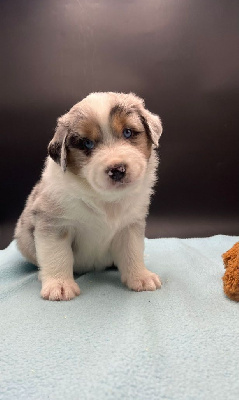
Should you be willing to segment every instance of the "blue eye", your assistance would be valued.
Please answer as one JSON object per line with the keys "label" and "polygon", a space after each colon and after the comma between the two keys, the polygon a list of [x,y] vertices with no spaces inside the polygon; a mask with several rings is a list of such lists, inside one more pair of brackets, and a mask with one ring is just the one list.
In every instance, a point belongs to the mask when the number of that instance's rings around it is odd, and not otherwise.
{"label": "blue eye", "polygon": [[83,141],[85,147],[89,150],[92,150],[94,147],[94,142],[89,139],[84,139],[84,143]]}
{"label": "blue eye", "polygon": [[132,135],[132,130],[127,128],[128,129],[125,129],[123,130],[123,134],[126,139],[130,138]]}

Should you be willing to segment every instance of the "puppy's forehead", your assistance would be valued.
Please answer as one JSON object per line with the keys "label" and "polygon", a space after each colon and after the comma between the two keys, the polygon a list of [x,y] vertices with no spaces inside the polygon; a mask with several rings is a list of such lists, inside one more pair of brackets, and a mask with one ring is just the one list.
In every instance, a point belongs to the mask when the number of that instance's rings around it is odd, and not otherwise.
{"label": "puppy's forehead", "polygon": [[137,110],[143,105],[143,100],[131,93],[129,94],[108,92],[106,93],[94,93],[90,95],[82,102],[82,106],[88,110],[88,118],[94,120],[100,128],[104,140],[112,140],[112,133],[119,133],[123,128],[133,124],[139,128],[140,120]]}
{"label": "puppy's forehead", "polygon": [[114,102],[114,97],[107,93],[92,93],[84,99],[82,100],[81,104],[83,111],[84,109],[87,115],[88,113],[88,117],[94,117],[98,120],[97,121],[99,124],[104,123],[105,119],[106,120],[113,102]]}
{"label": "puppy's forehead", "polygon": [[99,93],[92,93],[75,106],[75,108],[81,110],[75,126],[78,131],[95,140],[100,139],[106,141],[112,141],[114,131],[121,131],[124,126],[126,127],[127,123],[136,122],[135,123],[139,122],[139,118],[135,110],[143,104],[143,100],[132,94],[117,93],[111,92],[102,93],[98,92]]}
{"label": "puppy's forehead", "polygon": [[102,140],[104,135],[102,134],[109,129],[109,123],[108,118],[109,112],[112,106],[112,96],[110,96],[106,93],[98,93],[96,94],[92,94],[88,96],[79,103],[77,103],[75,107],[78,112],[75,120],[74,129],[82,135],[92,139],[93,140]]}

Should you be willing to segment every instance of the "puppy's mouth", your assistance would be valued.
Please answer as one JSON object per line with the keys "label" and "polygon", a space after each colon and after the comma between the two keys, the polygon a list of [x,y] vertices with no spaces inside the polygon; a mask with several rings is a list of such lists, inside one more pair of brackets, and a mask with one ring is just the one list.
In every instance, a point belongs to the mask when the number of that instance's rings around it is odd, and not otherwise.
{"label": "puppy's mouth", "polygon": [[122,189],[130,185],[131,183],[132,185],[132,182],[128,180],[124,179],[123,180],[117,181],[111,181],[110,184],[111,187],[116,189],[120,188],[118,189]]}

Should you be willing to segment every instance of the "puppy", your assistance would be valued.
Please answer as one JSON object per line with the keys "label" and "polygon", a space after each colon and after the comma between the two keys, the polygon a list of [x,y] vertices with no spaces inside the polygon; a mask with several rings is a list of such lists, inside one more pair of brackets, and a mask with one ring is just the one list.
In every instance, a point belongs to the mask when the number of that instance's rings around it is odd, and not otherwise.
{"label": "puppy", "polygon": [[41,297],[50,300],[69,300],[80,294],[80,289],[73,277],[73,271],[80,273],[92,270],[101,270],[113,264],[117,266],[121,274],[121,280],[130,289],[137,291],[152,291],[160,288],[161,284],[158,276],[146,269],[144,262],[144,243],[145,221],[155,180],[158,161],[155,149],[162,132],[162,126],[159,117],[145,109],[143,100],[132,93],[128,94],[109,92],[105,93],[92,93],[71,108],[69,112],[59,118],[55,134],[48,147],[49,154],[40,180],[33,189],[26,203],[25,208],[18,221],[15,231],[15,237],[19,250],[31,262],[39,267],[39,277],[42,283]]}

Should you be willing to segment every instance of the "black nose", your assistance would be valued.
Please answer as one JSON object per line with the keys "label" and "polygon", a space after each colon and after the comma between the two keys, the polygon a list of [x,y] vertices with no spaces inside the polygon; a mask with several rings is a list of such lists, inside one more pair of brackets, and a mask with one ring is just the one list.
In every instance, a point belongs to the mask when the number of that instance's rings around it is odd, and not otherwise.
{"label": "black nose", "polygon": [[126,166],[123,164],[119,164],[112,167],[107,170],[107,173],[111,179],[117,182],[122,180],[124,177],[126,173]]}

